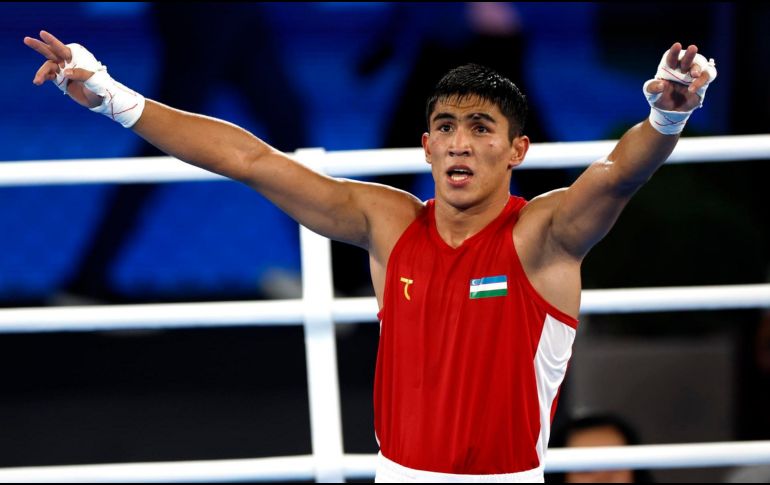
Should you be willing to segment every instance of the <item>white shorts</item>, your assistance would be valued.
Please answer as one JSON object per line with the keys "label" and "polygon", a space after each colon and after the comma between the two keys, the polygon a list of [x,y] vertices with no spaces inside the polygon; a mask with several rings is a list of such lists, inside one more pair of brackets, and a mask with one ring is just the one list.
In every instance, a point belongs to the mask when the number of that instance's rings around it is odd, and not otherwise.
{"label": "white shorts", "polygon": [[465,474],[451,474],[416,470],[402,466],[386,458],[381,453],[378,453],[375,479],[375,483],[495,483],[540,483],[544,482],[543,468],[541,467],[522,472],[503,474],[471,475]]}

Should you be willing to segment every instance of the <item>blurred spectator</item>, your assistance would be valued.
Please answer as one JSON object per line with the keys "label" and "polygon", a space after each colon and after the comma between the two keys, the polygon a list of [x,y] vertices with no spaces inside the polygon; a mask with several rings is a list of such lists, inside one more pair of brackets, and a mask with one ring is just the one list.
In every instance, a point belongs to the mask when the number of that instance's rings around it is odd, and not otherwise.
{"label": "blurred spectator", "polygon": [[764,465],[760,466],[747,466],[734,469],[727,473],[723,481],[725,483],[770,483],[770,465]]}
{"label": "blurred spectator", "polygon": [[[245,107],[246,115],[253,116],[259,125],[246,127],[278,149],[287,152],[306,146],[307,140],[303,105],[287,73],[277,41],[261,5],[257,3],[192,3],[182,8],[170,4],[154,3],[153,9],[159,34],[163,41],[162,51],[163,65],[157,97],[165,103],[180,109],[196,112],[211,111],[210,104],[221,90],[228,90],[236,94]],[[196,82],[189,82],[192,75]]]}
{"label": "blurred spectator", "polygon": [[[526,46],[518,12],[513,4],[498,2],[467,2],[447,5],[428,11],[417,9],[411,10],[413,17],[434,16],[438,12],[441,17],[440,25],[450,27],[443,29],[428,29],[424,31],[417,47],[417,54],[410,74],[399,96],[386,140],[386,147],[419,147],[421,135],[427,130],[424,111],[427,95],[442,75],[453,68],[466,63],[477,63],[491,68],[513,81],[525,94],[523,55]],[[535,142],[544,142],[547,137],[538,121],[536,110],[530,109],[525,131]]]}
{"label": "blurred spectator", "polygon": [[[770,439],[770,389],[770,308],[765,308],[756,313],[756,324],[742,326],[740,333],[740,360],[742,367],[740,374],[740,385],[742,392],[739,401],[739,412],[736,417],[738,426],[737,440],[765,440]],[[770,267],[765,281],[770,283]]]}
{"label": "blurred spectator", "polygon": [[762,315],[761,320],[756,332],[755,347],[754,351],[756,366],[765,376],[770,377],[770,309],[765,309]]}
{"label": "blurred spectator", "polygon": [[[565,423],[554,431],[549,442],[549,448],[589,447],[594,446],[615,446],[636,445],[641,444],[638,435],[634,428],[622,418],[613,414],[587,414],[582,416],[567,419]],[[579,472],[571,472],[555,474],[546,474],[546,482],[551,483],[649,483],[653,482],[651,474],[645,470],[636,470],[622,469],[620,470],[603,470]]]}
{"label": "blurred spectator", "polygon": [[[427,129],[424,112],[427,95],[443,74],[453,68],[466,63],[476,63],[490,67],[511,80],[527,95],[524,61],[526,44],[519,14],[514,4],[505,2],[467,2],[452,4],[442,4],[440,8],[405,5],[403,14],[395,16],[399,23],[394,25],[387,39],[381,40],[382,47],[361,62],[360,72],[369,73],[391,55],[403,31],[419,31],[419,36],[413,40],[415,55],[410,61],[412,67],[404,86],[398,95],[385,140],[385,147],[419,147],[421,136]],[[517,193],[528,198],[567,184],[564,170],[524,170],[515,174],[513,181]],[[382,177],[382,182],[408,190],[424,200],[433,197],[431,174],[423,174],[416,176],[396,176]],[[540,122],[538,110],[533,107],[530,99],[530,108],[524,131],[534,143],[549,141],[550,137]]]}
{"label": "blurred spectator", "polygon": [[[161,41],[161,70],[155,98],[178,109],[221,117],[235,122],[256,134],[278,149],[288,152],[307,145],[303,106],[289,79],[276,47],[277,43],[265,17],[262,6],[257,3],[193,3],[181,8],[172,4],[154,3],[151,9]],[[104,217],[92,236],[79,270],[68,287],[72,293],[110,300],[123,299],[112,283],[110,271],[126,249],[152,204],[158,204],[158,191],[170,189],[154,184],[131,184],[114,186]],[[278,224],[271,228],[271,244],[289,251],[297,251],[291,244],[275,244],[276,238],[289,241],[297,238],[294,224]],[[263,292],[270,294],[266,289],[278,286],[261,280],[273,274],[271,269],[266,275],[256,275],[253,279],[259,281]],[[147,143],[137,156],[160,156],[165,155]],[[235,113],[216,112],[234,108],[227,105],[227,94],[236,94],[238,106]],[[294,268],[276,268],[275,275],[289,275]],[[251,211],[275,210],[262,205],[252,207]],[[199,186],[188,191],[190,197],[197,195]],[[296,290],[292,289],[286,297],[296,297]],[[229,192],[218,203],[229,200]],[[260,254],[259,248],[253,248],[255,254]]]}
{"label": "blurred spectator", "polygon": [[[736,416],[739,440],[770,440],[770,331],[770,307],[752,314],[753,321],[740,327],[742,339],[740,343],[738,356],[742,364],[740,382],[743,390]],[[761,62],[750,72],[736,68],[733,73],[735,89],[730,90],[731,134],[764,134],[770,132],[770,94],[762,81],[770,72],[770,63]],[[755,258],[755,268],[765,268],[770,271],[770,253],[766,250],[770,244],[770,227],[767,209],[767,181],[770,176],[770,160],[764,159],[749,164],[746,170],[738,171],[734,169],[741,164],[730,164],[723,175],[740,177],[741,192],[737,193],[744,201],[742,209],[753,216],[750,239],[759,243],[763,249],[762,257]],[[767,28],[770,23],[770,8],[769,4],[730,2],[735,37],[731,40],[733,64],[739,67],[752,58],[766,58],[770,43]],[[770,283],[770,272],[765,274],[765,282]],[[720,187],[724,182],[724,176],[720,180]]]}

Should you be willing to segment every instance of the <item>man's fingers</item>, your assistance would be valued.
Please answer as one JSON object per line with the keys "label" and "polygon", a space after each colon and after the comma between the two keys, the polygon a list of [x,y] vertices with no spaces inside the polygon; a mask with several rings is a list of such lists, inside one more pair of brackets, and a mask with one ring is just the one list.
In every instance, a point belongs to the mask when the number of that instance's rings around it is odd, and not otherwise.
{"label": "man's fingers", "polygon": [[89,79],[94,73],[91,71],[79,68],[72,69],[64,69],[64,77],[70,80],[77,81],[85,81]]}
{"label": "man's fingers", "polygon": [[665,81],[663,80],[656,80],[649,83],[646,88],[649,93],[652,94],[662,93],[665,87]]}
{"label": "man's fingers", "polygon": [[64,44],[53,35],[41,29],[40,38],[46,43],[54,54],[68,62],[70,61],[72,57],[71,50]]}
{"label": "man's fingers", "polygon": [[683,72],[688,72],[693,65],[693,62],[698,51],[698,47],[694,45],[690,45],[685,52],[685,54],[682,58],[680,62],[680,70]]}
{"label": "man's fingers", "polygon": [[703,71],[705,72],[700,72],[698,77],[696,77],[689,87],[687,91],[695,92],[709,82],[710,78],[710,75],[708,71]]}
{"label": "man's fingers", "polygon": [[33,80],[33,83],[38,86],[43,84],[46,81],[55,79],[59,68],[58,64],[54,61],[48,60],[39,68]]}
{"label": "man's fingers", "polygon": [[62,59],[57,57],[49,47],[49,46],[42,42],[36,39],[29,37],[24,37],[24,44],[31,48],[48,59],[57,62]]}
{"label": "man's fingers", "polygon": [[679,53],[681,52],[682,46],[678,41],[672,45],[666,58],[666,63],[668,67],[674,69],[677,67],[679,60]]}

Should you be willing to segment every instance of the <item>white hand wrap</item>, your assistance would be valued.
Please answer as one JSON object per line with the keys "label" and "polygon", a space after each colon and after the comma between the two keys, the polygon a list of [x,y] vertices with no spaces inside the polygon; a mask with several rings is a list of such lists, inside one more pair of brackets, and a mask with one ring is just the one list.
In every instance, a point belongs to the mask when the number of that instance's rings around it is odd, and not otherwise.
{"label": "white hand wrap", "polygon": [[[689,86],[695,79],[687,72],[682,72],[679,66],[675,69],[669,67],[666,61],[669,51],[668,49],[663,55],[660,62],[654,79],[648,80],[643,87],[643,92],[651,107],[649,119],[652,126],[662,134],[671,135],[681,133],[687,121],[695,108],[689,111],[668,111],[657,108],[654,104],[663,93],[649,93],[647,88],[650,83],[658,79],[668,80]],[[702,107],[706,91],[709,85],[717,76],[714,59],[708,59],[697,53],[692,63],[699,65],[702,73],[708,73],[709,79],[697,92],[701,102],[698,107]],[[683,58],[686,52],[682,50],[679,55],[679,61]]]}
{"label": "white hand wrap", "polygon": [[[108,74],[106,66],[102,65],[90,52],[81,45],[75,43],[66,45],[71,49],[72,59],[65,64],[65,69],[81,68],[94,73],[84,84],[87,89],[102,97],[102,104],[89,110],[106,115],[124,127],[130,128],[137,122],[143,111],[145,104],[145,99],[142,95],[137,93],[116,81]],[[57,73],[56,82],[57,86],[66,94],[68,81],[63,75],[63,69]]]}
{"label": "white hand wrap", "polygon": [[649,118],[650,125],[664,135],[675,135],[682,132],[687,121],[694,110],[686,111],[670,111],[657,108],[654,104],[660,97],[662,93],[649,93],[647,89],[648,85],[657,79],[650,79],[643,85],[643,92],[651,107]]}

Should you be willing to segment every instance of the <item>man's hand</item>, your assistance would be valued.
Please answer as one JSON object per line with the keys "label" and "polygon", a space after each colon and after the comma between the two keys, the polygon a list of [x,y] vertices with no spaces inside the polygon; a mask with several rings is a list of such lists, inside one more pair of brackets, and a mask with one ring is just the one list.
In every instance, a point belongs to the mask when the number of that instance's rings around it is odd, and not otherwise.
{"label": "man's hand", "polygon": [[693,110],[701,105],[701,98],[696,92],[711,80],[708,72],[703,70],[699,65],[693,62],[698,52],[697,46],[689,45],[680,61],[679,57],[683,46],[678,42],[673,44],[666,57],[666,63],[672,75],[677,76],[681,75],[675,69],[687,74],[692,78],[692,82],[688,84],[685,78],[680,82],[661,79],[657,79],[647,85],[647,91],[652,94],[661,94],[654,104],[657,108],[668,111],[680,111],[684,112]]}
{"label": "man's hand", "polygon": [[45,31],[40,31],[40,40],[30,37],[24,37],[24,43],[47,59],[38,70],[33,80],[34,84],[38,86],[49,80],[55,82],[61,89],[61,84],[66,83],[67,94],[78,103],[88,108],[98,107],[102,102],[102,98],[86,88],[83,83],[92,76],[94,72],[75,67],[64,69],[72,60],[72,50],[51,34]]}

